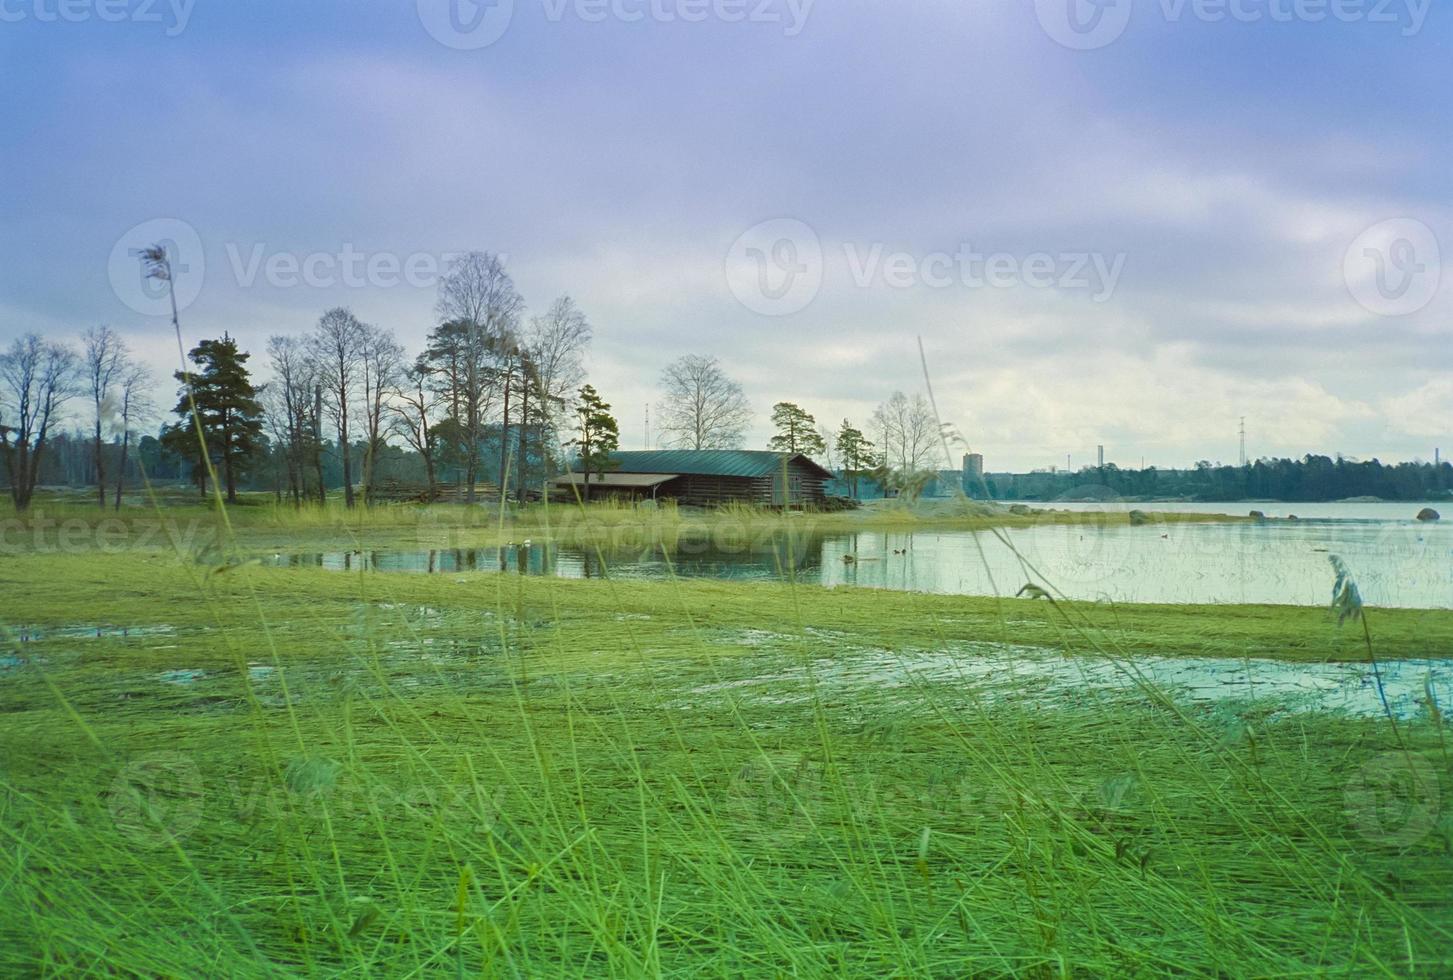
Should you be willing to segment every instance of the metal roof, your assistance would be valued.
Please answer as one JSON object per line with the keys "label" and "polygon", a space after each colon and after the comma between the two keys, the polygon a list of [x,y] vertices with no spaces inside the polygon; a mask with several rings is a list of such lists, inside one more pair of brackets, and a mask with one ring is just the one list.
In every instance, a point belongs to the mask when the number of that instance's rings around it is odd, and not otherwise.
{"label": "metal roof", "polygon": [[611,458],[617,465],[611,472],[630,474],[683,474],[753,478],[769,476],[781,468],[784,460],[797,460],[819,471],[827,479],[833,475],[804,455],[765,451],[715,449],[711,450],[680,450],[628,451],[612,453]]}
{"label": "metal roof", "polygon": [[[591,487],[603,487],[650,488],[677,478],[678,474],[608,472],[608,473],[591,473],[589,483]],[[551,483],[564,486],[582,486],[584,481],[584,473],[573,472],[551,480]]]}

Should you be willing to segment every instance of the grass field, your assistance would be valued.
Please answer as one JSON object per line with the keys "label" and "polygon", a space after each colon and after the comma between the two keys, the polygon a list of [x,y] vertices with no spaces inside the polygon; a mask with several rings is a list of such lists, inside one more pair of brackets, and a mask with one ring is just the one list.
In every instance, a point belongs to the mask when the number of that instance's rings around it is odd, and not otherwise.
{"label": "grass field", "polygon": [[[0,561],[0,973],[435,975],[1368,976],[1453,974],[1453,775],[1436,704],[1400,720],[1285,711],[1253,700],[1198,705],[1134,682],[1136,655],[1268,657],[1297,661],[1366,660],[1364,632],[1320,608],[1107,606],[703,581],[578,581],[498,575],[395,576],[256,567],[248,556],[271,548],[510,540],[525,531],[586,538],[631,524],[863,522],[859,514],[804,518],[594,509],[588,522],[538,511],[466,521],[413,508],[298,514],[261,504],[220,515],[206,508],[136,509],[106,529],[84,508],[53,503],[41,529],[12,522]],[[1006,645],[1127,670],[1129,684],[1066,694],[969,677],[974,650]],[[1380,658],[1447,657],[1453,650],[1453,612],[1369,610],[1372,647]],[[843,676],[863,659],[909,665],[928,655],[965,666],[964,676]],[[873,521],[993,522],[996,516],[901,514]]]}

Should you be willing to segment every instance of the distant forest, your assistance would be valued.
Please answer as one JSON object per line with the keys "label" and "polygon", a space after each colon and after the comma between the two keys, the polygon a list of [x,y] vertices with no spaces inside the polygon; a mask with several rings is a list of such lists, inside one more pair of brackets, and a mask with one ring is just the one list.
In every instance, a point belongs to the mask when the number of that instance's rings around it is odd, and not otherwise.
{"label": "distant forest", "polygon": [[1209,502],[1247,500],[1321,502],[1371,496],[1392,501],[1442,500],[1453,496],[1453,465],[1409,462],[1386,465],[1375,459],[1367,462],[1309,454],[1301,459],[1261,459],[1243,467],[1202,462],[1191,470],[1121,469],[1112,464],[1101,467],[1086,467],[1077,472],[1036,472],[1028,474],[986,474],[985,483],[994,500],[1044,500],[1093,497],[1178,498]]}

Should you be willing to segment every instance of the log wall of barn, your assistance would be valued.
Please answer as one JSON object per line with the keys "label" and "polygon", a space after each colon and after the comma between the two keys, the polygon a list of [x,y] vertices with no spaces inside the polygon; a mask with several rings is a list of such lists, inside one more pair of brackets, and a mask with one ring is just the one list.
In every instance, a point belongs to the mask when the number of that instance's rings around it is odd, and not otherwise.
{"label": "log wall of barn", "polygon": [[[698,506],[717,506],[734,502],[763,506],[781,506],[784,501],[782,491],[782,472],[757,478],[713,476],[690,474],[679,477],[661,487],[660,496],[674,497],[684,504]],[[789,468],[788,478],[789,494],[787,498],[791,503],[820,503],[826,498],[825,479],[809,468],[799,464]]]}

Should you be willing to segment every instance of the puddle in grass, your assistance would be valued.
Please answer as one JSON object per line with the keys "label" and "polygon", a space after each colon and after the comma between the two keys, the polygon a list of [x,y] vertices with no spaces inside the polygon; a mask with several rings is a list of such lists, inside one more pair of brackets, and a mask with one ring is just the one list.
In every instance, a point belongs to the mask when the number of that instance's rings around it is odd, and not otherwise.
{"label": "puddle in grass", "polygon": [[97,625],[42,626],[21,626],[13,628],[20,643],[33,643],[45,640],[74,639],[141,638],[173,635],[176,631],[176,626],[164,625],[120,627]]}
{"label": "puddle in grass", "polygon": [[[352,695],[373,699],[431,690],[458,694],[497,689],[510,683],[508,671],[498,663],[496,642],[490,638],[461,640],[455,637],[423,637],[415,639],[385,641],[377,656],[349,655],[330,660],[277,665],[254,662],[247,664],[248,681],[254,696],[265,707],[284,706],[283,689],[285,683],[292,704],[331,700]],[[210,689],[212,684],[231,683],[242,694],[238,675],[232,670],[177,669],[164,672],[156,678],[166,683]]]}
{"label": "puddle in grass", "polygon": [[[1281,661],[1143,656],[1122,662],[1063,656],[1040,648],[991,644],[961,644],[944,653],[856,651],[844,657],[815,659],[802,666],[695,687],[693,694],[731,694],[778,703],[800,702],[818,696],[874,690],[908,702],[920,688],[925,701],[940,702],[973,698],[1028,698],[1062,704],[1093,692],[1132,693],[1149,684],[1181,704],[1255,703],[1290,711],[1326,711],[1366,717],[1384,715],[1383,696],[1394,715],[1405,719],[1426,712],[1429,691],[1442,709],[1453,703],[1453,661],[1401,660],[1379,662],[1382,694],[1370,663],[1293,664]],[[768,639],[791,640],[753,630],[742,637],[743,645],[760,646]]]}
{"label": "puddle in grass", "polygon": [[161,672],[156,678],[162,682],[173,685],[184,686],[192,684],[208,676],[208,672],[200,669],[174,669]]}
{"label": "puddle in grass", "polygon": [[[1365,717],[1381,716],[1387,708],[1402,719],[1428,713],[1430,694],[1443,712],[1453,705],[1453,660],[1392,660],[1380,662],[1381,691],[1370,663],[1312,663],[1146,655],[1122,661],[1064,655],[1036,646],[961,642],[942,652],[877,650],[856,646],[849,635],[821,629],[793,635],[759,629],[720,629],[692,633],[719,645],[751,648],[753,654],[738,665],[751,674],[691,687],[701,665],[692,662],[680,679],[692,705],[732,695],[766,703],[797,704],[814,698],[876,693],[904,705],[965,702],[977,697],[1035,700],[1051,707],[1099,693],[1151,697],[1142,685],[1151,685],[1177,702],[1190,705],[1255,704],[1284,711],[1330,711]],[[264,705],[281,707],[283,679],[294,703],[354,694],[370,697],[438,690],[456,694],[500,689],[514,683],[557,683],[547,672],[512,681],[513,671],[499,659],[500,639],[487,631],[470,635],[426,635],[383,641],[376,655],[350,655],[283,666],[251,661],[246,668],[255,694]],[[175,667],[150,674],[152,682],[211,693],[241,682],[233,669]],[[172,634],[172,625],[128,629],[76,625],[47,631],[46,638]],[[0,655],[0,675],[19,675],[35,658],[11,653]],[[621,683],[616,675],[586,674],[578,678],[582,685]],[[812,659],[787,661],[783,652],[805,648]],[[671,648],[663,648],[659,677],[670,672]],[[408,610],[427,619],[440,612],[426,606]]]}

